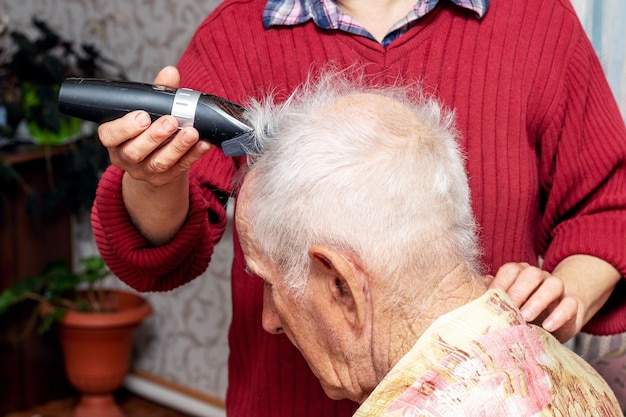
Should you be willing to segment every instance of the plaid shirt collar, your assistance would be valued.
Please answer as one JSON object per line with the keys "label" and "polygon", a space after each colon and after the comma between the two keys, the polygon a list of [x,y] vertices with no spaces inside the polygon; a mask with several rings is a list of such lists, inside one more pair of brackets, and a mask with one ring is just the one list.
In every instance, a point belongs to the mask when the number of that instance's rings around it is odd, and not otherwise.
{"label": "plaid shirt collar", "polygon": [[[276,26],[288,26],[300,24],[312,19],[321,29],[333,29],[342,30],[357,35],[374,39],[371,34],[350,17],[342,12],[335,0],[268,0],[263,15],[263,23],[265,28]],[[418,0],[412,11],[403,19],[393,26],[382,42],[384,47],[409,30],[412,25],[436,6],[439,0]],[[473,11],[479,19],[486,13],[490,0],[449,0],[459,6]]]}

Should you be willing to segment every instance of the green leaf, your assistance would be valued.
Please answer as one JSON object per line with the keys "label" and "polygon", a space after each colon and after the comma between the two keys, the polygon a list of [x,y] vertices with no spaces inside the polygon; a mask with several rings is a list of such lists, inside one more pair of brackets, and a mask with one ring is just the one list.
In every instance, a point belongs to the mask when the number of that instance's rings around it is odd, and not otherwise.
{"label": "green leaf", "polygon": [[61,319],[65,313],[66,309],[62,307],[56,307],[42,317],[42,322],[38,329],[38,334],[42,334],[46,332],[51,328],[53,324]]}
{"label": "green leaf", "polygon": [[103,259],[99,256],[94,256],[81,259],[81,262],[85,269],[81,274],[81,279],[83,282],[94,283],[99,280],[107,276],[109,272]]}
{"label": "green leaf", "polygon": [[7,289],[9,290],[6,290],[0,294],[0,314],[1,314],[5,311],[12,305],[16,303],[16,302],[20,300],[19,297],[17,297],[12,289]]}
{"label": "green leaf", "polygon": [[67,262],[63,261],[59,261],[48,265],[42,274],[47,284],[45,291],[43,294],[45,298],[52,299],[61,297],[69,291],[73,291],[80,281],[78,276],[70,271]]}
{"label": "green leaf", "polygon": [[0,315],[11,306],[29,298],[30,295],[38,293],[43,284],[41,277],[33,277],[28,279],[16,282],[12,287],[3,291],[0,295]]}

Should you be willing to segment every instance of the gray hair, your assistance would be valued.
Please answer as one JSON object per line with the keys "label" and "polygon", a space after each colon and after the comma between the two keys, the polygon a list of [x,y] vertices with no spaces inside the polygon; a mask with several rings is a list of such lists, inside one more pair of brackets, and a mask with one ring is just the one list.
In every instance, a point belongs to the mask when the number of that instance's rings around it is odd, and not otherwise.
{"label": "gray hair", "polygon": [[388,287],[411,297],[411,288],[400,280],[440,279],[442,271],[461,264],[473,271],[479,271],[479,253],[475,221],[471,210],[469,189],[462,156],[457,145],[453,113],[444,109],[434,98],[425,96],[417,85],[402,88],[367,85],[363,78],[350,81],[344,74],[326,73],[316,79],[310,79],[284,102],[277,105],[271,98],[250,103],[246,117],[255,128],[257,153],[249,156],[249,169],[245,182],[250,191],[248,218],[258,246],[271,260],[296,295],[304,289],[310,268],[308,249],[316,243],[355,253],[369,270],[388,283]]}

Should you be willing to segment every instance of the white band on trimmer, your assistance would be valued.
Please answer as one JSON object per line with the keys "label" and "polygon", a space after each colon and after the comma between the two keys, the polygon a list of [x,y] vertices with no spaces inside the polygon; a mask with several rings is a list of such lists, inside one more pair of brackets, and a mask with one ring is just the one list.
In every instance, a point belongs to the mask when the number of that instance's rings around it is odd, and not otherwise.
{"label": "white band on trimmer", "polygon": [[184,88],[177,89],[171,111],[171,115],[177,119],[180,128],[187,127],[194,127],[194,121],[197,105],[201,94],[200,92]]}

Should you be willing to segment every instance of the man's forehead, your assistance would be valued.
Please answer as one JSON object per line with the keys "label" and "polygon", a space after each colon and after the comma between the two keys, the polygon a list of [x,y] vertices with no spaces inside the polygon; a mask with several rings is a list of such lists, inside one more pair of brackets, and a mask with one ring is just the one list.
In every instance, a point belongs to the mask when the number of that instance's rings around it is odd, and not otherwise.
{"label": "man's forehead", "polygon": [[242,181],[237,194],[236,203],[236,207],[234,219],[239,233],[241,230],[241,228],[249,228],[248,223],[248,218],[247,209],[249,204],[250,196],[249,183],[248,179],[251,174],[247,174]]}
{"label": "man's forehead", "polygon": [[235,224],[241,247],[246,252],[250,244],[251,236],[250,238],[251,230],[248,215],[248,207],[249,195],[244,184],[243,183],[237,197],[236,208],[234,218]]}
{"label": "man's forehead", "polygon": [[252,230],[248,215],[248,200],[249,194],[245,189],[245,185],[242,185],[242,189],[238,196],[237,207],[235,211],[235,221],[240,244],[244,257],[247,266],[250,270],[254,274],[264,278],[267,274],[266,269],[270,267],[269,259],[262,253]]}

